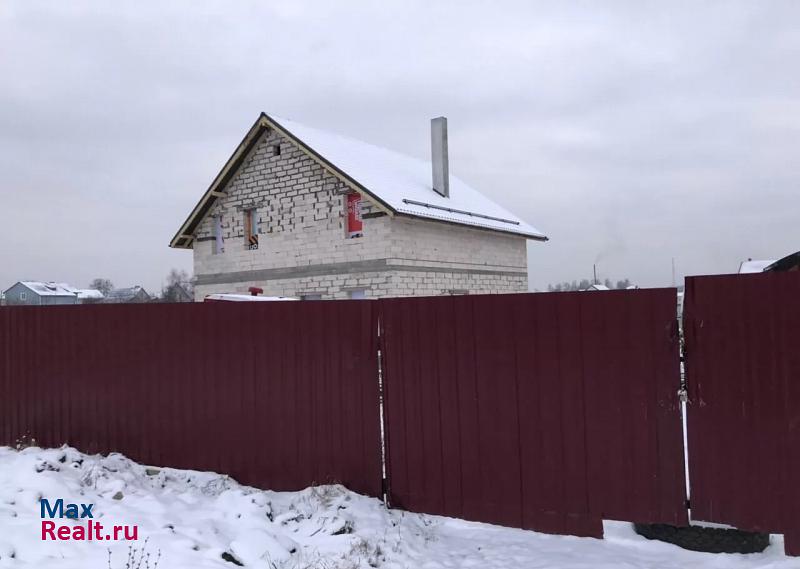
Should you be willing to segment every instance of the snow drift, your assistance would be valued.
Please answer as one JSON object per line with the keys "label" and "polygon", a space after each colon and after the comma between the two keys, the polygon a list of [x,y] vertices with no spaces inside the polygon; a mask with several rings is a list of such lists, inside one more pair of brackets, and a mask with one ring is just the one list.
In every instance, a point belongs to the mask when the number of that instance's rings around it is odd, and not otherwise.
{"label": "snow drift", "polygon": [[[798,560],[784,557],[779,537],[763,554],[746,556],[693,553],[636,536],[627,523],[606,523],[606,540],[547,535],[466,521],[385,509],[380,501],[355,494],[340,486],[322,486],[291,493],[264,491],[242,486],[225,475],[141,466],[118,454],[88,456],[66,447],[59,449],[28,448],[21,451],[0,447],[0,567],[84,569],[124,568],[130,554],[142,559],[141,569],[210,568],[233,569],[238,566],[281,569],[417,568],[443,568],[466,567],[495,568],[584,567],[677,568],[706,565],[719,568],[794,567]],[[138,541],[41,541],[40,498],[93,504],[94,516],[100,523],[138,525]],[[80,523],[80,520],[60,520],[65,523]]]}

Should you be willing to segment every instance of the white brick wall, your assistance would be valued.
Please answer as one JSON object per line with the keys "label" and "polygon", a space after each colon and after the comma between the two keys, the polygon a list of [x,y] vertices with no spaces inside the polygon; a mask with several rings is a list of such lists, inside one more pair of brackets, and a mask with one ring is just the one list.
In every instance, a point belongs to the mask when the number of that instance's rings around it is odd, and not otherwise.
{"label": "white brick wall", "polygon": [[[267,131],[225,189],[228,195],[218,200],[195,234],[194,249],[194,271],[197,278],[196,295],[198,301],[211,292],[245,292],[249,286],[259,286],[269,295],[323,294],[323,298],[346,298],[352,288],[366,288],[368,297],[446,294],[454,290],[476,293],[522,292],[527,290],[526,243],[524,238],[444,223],[397,216],[367,217],[364,221],[364,237],[347,240],[345,233],[347,186],[325,170],[299,148],[273,131]],[[259,249],[250,251],[245,245],[244,210],[256,208],[259,222]],[[214,216],[222,216],[225,252],[214,253]],[[376,214],[382,210],[365,200],[364,214]],[[314,269],[326,264],[326,275]],[[280,144],[280,155],[275,155],[273,148]]]}
{"label": "white brick wall", "polygon": [[415,218],[396,217],[392,220],[390,256],[396,264],[505,271],[515,271],[527,274],[526,240],[521,237],[445,223]]}
{"label": "white brick wall", "polygon": [[196,299],[200,300],[210,293],[233,292],[246,293],[249,287],[254,286],[262,288],[265,296],[295,296],[299,297],[309,294],[319,294],[324,299],[344,299],[349,298],[349,291],[356,289],[365,289],[367,297],[374,298],[388,295],[383,292],[388,290],[389,272],[363,272],[358,274],[321,276],[283,279],[246,281],[226,284],[199,285],[195,291]]}

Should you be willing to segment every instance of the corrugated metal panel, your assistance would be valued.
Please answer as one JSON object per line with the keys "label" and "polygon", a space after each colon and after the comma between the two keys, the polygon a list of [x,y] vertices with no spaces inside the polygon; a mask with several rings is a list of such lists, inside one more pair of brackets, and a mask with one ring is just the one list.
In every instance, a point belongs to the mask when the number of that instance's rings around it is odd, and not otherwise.
{"label": "corrugated metal panel", "polygon": [[687,348],[687,373],[690,400],[688,422],[692,515],[694,519],[729,524],[744,529],[786,534],[786,552],[800,556],[800,273],[765,273],[761,274],[687,277],[684,323]]}
{"label": "corrugated metal panel", "polygon": [[678,397],[679,371],[675,289],[381,300],[389,474],[392,504],[407,509],[557,533],[602,536],[601,518],[679,524],[686,524],[682,439]]}
{"label": "corrugated metal panel", "polygon": [[121,452],[143,463],[225,472],[245,483],[280,490],[299,489],[315,483],[339,482],[356,491],[375,496],[381,494],[380,434],[378,408],[376,310],[374,303],[344,301],[312,303],[232,303],[80,306],[37,308],[3,308],[0,312],[0,349],[5,357],[0,367],[0,429],[5,445],[28,433],[46,447],[67,443],[87,452]]}

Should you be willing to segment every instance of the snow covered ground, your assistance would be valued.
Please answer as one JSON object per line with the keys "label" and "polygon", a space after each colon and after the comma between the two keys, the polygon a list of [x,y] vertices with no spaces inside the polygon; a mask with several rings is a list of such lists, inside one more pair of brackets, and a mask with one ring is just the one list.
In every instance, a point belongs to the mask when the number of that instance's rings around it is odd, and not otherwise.
{"label": "snow covered ground", "polygon": [[[69,448],[45,450],[30,448],[20,451],[0,447],[0,568],[125,568],[130,544],[138,557],[146,541],[150,569],[157,563],[160,569],[203,568],[235,569],[234,557],[247,567],[292,569],[417,568],[577,568],[615,567],[661,569],[703,566],[722,569],[767,567],[798,568],[800,560],[783,556],[781,539],[773,537],[773,544],[761,555],[717,555],[688,552],[671,545],[648,541],[634,534],[627,523],[606,523],[606,540],[547,535],[458,520],[384,509],[380,501],[358,495],[337,486],[317,487],[291,493],[263,491],[241,486],[229,478],[218,474],[168,469],[148,469],[119,455],[89,457]],[[40,498],[44,497],[51,501],[60,498],[72,503],[93,503],[93,519],[109,526],[115,524],[138,525],[138,541],[41,541]],[[72,525],[85,524],[85,519],[66,522]]]}

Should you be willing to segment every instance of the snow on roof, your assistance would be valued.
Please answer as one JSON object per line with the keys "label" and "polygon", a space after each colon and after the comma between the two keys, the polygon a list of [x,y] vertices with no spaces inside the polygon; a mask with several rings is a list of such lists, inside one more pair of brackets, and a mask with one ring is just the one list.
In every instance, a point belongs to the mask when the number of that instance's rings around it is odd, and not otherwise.
{"label": "snow on roof", "polygon": [[103,294],[99,291],[94,289],[74,289],[76,294],[79,299],[94,299],[99,300],[104,298]]}
{"label": "snow on roof", "polygon": [[239,168],[266,128],[273,128],[294,142],[316,161],[345,181],[352,189],[367,194],[388,212],[516,234],[537,240],[548,240],[544,234],[454,176],[450,176],[449,197],[441,196],[432,189],[432,167],[429,161],[411,157],[348,137],[305,126],[292,120],[272,117],[262,113],[171,240],[170,247],[192,248],[197,227],[208,214],[229,180]]}
{"label": "snow on roof", "polygon": [[348,137],[305,126],[292,120],[269,116],[269,119],[300,140],[315,152],[335,166],[398,213],[519,234],[538,239],[546,239],[545,235],[467,184],[451,174],[449,188],[449,197],[442,196],[432,189],[432,162],[412,157]]}
{"label": "snow on roof", "polygon": [[295,301],[300,299],[293,297],[269,296],[229,293],[213,293],[208,295],[204,299],[204,301],[233,301],[237,302],[282,301]]}
{"label": "snow on roof", "polygon": [[602,284],[593,284],[586,289],[588,291],[606,291],[611,290],[606,286]]}
{"label": "snow on roof", "polygon": [[64,283],[33,281],[21,281],[19,282],[40,296],[77,296],[73,288]]}
{"label": "snow on roof", "polygon": [[103,294],[99,291],[92,289],[80,289],[66,283],[31,281],[21,281],[19,282],[40,296],[77,296],[78,299],[104,299]]}
{"label": "snow on roof", "polygon": [[[144,290],[142,286],[136,285],[132,287],[114,289],[110,291],[107,296],[108,299],[127,299],[135,297],[139,292]],[[147,294],[145,290],[145,294]]]}
{"label": "snow on roof", "polygon": [[752,273],[759,273],[763,272],[766,268],[776,262],[776,260],[754,260],[750,259],[741,263],[739,269],[739,274]]}

